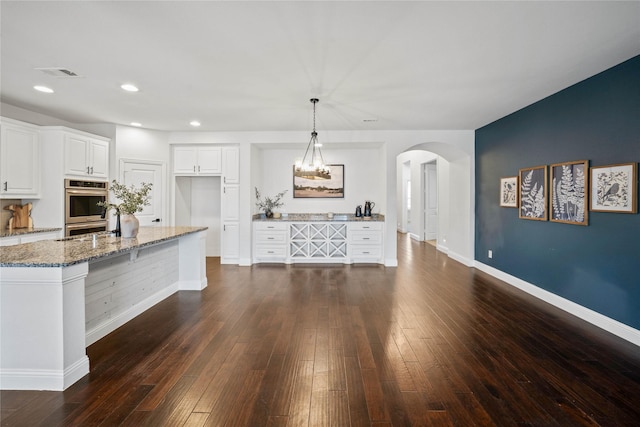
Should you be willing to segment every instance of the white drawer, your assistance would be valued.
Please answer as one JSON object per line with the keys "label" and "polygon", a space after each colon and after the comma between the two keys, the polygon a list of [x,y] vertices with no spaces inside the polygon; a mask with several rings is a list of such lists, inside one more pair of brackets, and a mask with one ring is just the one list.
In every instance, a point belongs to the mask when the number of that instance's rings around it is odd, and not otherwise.
{"label": "white drawer", "polygon": [[351,246],[351,258],[381,258],[381,250],[380,246],[370,246],[361,245],[357,246]]}
{"label": "white drawer", "polygon": [[286,256],[286,246],[257,246],[256,249],[255,257],[259,259],[280,258],[284,259]]}
{"label": "white drawer", "polygon": [[354,222],[349,224],[350,230],[367,230],[378,231],[382,230],[383,222],[379,222],[375,221],[377,222]]}
{"label": "white drawer", "polygon": [[275,230],[287,231],[288,227],[288,223],[284,222],[272,222],[262,221],[254,222],[254,227],[256,231],[263,230],[267,231],[270,230],[276,231]]}
{"label": "white drawer", "polygon": [[287,234],[286,230],[277,230],[275,231],[257,231],[255,236],[255,240],[257,244],[264,243],[274,243],[285,244],[287,241]]}
{"label": "white drawer", "polygon": [[350,233],[350,239],[351,243],[356,244],[380,244],[382,240],[382,233],[378,231],[363,231],[355,230]]}

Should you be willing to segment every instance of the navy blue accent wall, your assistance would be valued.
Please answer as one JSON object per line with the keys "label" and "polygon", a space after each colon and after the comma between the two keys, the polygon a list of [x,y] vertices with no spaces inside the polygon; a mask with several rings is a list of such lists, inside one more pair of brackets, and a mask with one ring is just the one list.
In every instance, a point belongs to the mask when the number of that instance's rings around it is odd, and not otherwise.
{"label": "navy blue accent wall", "polygon": [[[475,259],[483,263],[640,330],[640,214],[589,212],[589,226],[518,219],[518,209],[499,207],[499,181],[501,177],[516,176],[520,168],[551,164],[565,161],[588,160],[592,166],[640,161],[640,55],[477,130],[476,135],[476,216]],[[488,250],[493,250],[493,259],[488,259]]]}

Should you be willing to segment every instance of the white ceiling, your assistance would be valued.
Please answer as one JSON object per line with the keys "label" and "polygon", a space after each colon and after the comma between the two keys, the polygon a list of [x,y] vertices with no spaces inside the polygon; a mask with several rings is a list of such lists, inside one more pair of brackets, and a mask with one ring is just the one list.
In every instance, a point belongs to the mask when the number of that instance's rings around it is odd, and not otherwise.
{"label": "white ceiling", "polygon": [[[1,1],[1,102],[77,123],[143,123],[143,127],[161,130],[192,130],[188,123],[193,118],[202,121],[201,130],[224,131],[263,130],[309,130],[311,125],[311,97],[319,97],[317,130],[392,129],[476,129],[640,53],[640,2],[587,1],[547,2],[508,2],[292,1],[284,2],[262,1],[139,1],[98,2],[51,1]],[[55,78],[34,69],[59,66],[81,74],[80,78]],[[141,92],[128,94],[118,87],[126,81],[137,84]],[[43,94],[32,90],[36,83],[54,88],[55,94]]]}

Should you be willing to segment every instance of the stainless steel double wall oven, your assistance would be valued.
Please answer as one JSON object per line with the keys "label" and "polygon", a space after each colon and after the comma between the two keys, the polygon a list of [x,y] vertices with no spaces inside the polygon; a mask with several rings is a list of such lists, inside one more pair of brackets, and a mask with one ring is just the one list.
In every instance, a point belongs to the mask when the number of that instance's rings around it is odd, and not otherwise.
{"label": "stainless steel double wall oven", "polygon": [[107,230],[108,223],[105,217],[103,208],[96,206],[98,202],[108,200],[108,182],[87,181],[72,179],[65,179],[65,232],[66,236],[70,236],[82,234],[99,232]]}

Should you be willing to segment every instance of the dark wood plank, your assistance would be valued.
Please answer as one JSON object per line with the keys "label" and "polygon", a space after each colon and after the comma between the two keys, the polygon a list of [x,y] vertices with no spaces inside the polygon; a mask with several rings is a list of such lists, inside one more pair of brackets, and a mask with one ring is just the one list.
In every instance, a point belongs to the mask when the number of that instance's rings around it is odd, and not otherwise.
{"label": "dark wood plank", "polygon": [[474,425],[617,426],[637,425],[640,415],[640,352],[637,347],[586,323],[489,276],[459,264],[426,244],[398,235],[398,268],[371,265],[256,265],[251,267],[223,266],[214,258],[207,259],[208,288],[200,292],[187,291],[176,293],[88,348],[92,372],[64,392],[4,391],[0,392],[2,426],[176,426],[380,426],[422,425],[431,426]]}

